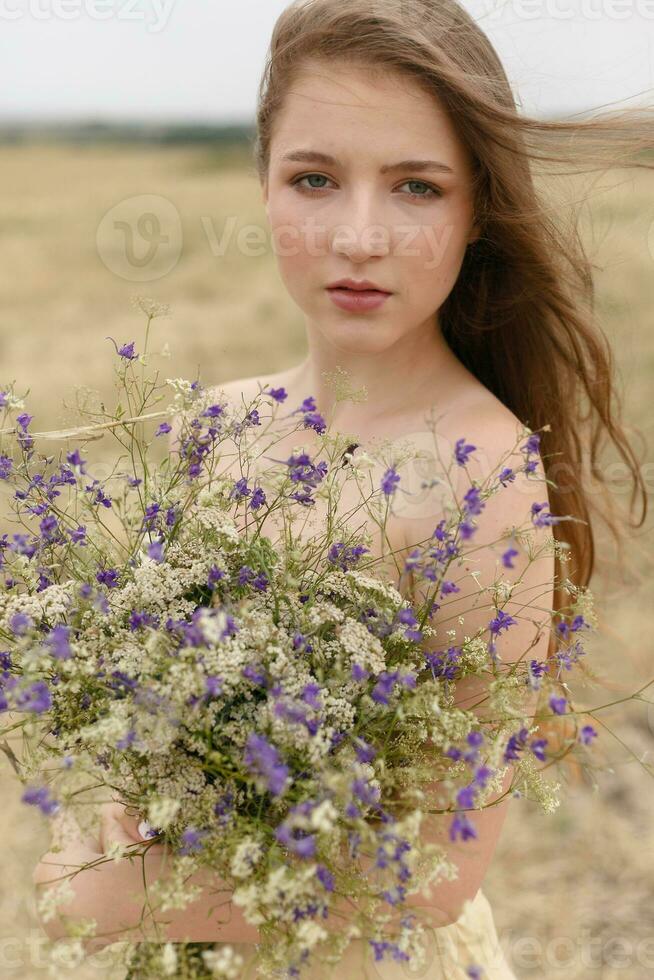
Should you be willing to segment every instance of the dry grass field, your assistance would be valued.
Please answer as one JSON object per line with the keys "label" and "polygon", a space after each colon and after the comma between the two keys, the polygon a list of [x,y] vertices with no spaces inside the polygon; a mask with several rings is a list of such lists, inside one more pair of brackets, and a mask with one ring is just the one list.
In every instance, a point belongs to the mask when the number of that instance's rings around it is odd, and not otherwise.
{"label": "dry grass field", "polygon": [[[131,306],[131,297],[144,294],[171,305],[172,316],[154,321],[151,347],[169,346],[173,357],[160,362],[162,377],[196,377],[213,384],[245,374],[274,372],[304,356],[303,319],[280,282],[267,236],[257,248],[255,228],[266,229],[258,186],[246,158],[226,160],[200,149],[29,146],[0,146],[0,383],[16,379],[19,394],[29,388],[28,405],[34,431],[58,427],[72,418],[61,402],[72,405],[77,384],[98,391],[108,405],[114,405],[111,336],[119,345],[142,337],[144,317]],[[598,713],[595,788],[586,777],[572,784],[560,810],[547,817],[523,801],[515,801],[484,888],[493,905],[500,938],[520,980],[637,980],[654,975],[654,790],[653,765],[654,707],[629,701]],[[626,419],[643,431],[649,447],[643,463],[650,490],[654,484],[651,384],[654,371],[654,173],[612,173],[603,192],[596,188],[584,224],[597,266],[598,306],[615,349],[622,380]],[[609,542],[594,583],[603,629],[591,648],[596,668],[610,672],[612,687],[574,687],[581,704],[589,707],[622,698],[654,676],[654,592],[652,588],[652,521],[625,542],[626,568],[615,568]],[[46,975],[33,908],[30,869],[47,844],[46,821],[19,801],[21,787],[3,756],[0,760],[2,874],[0,881],[0,975],[7,980],[29,980]],[[102,955],[80,966],[70,965],[64,974],[76,980],[122,976]],[[141,214],[144,242],[133,243],[133,261],[125,262],[126,239],[119,223]],[[147,262],[148,241],[158,254]],[[626,501],[623,485],[615,490]]]}

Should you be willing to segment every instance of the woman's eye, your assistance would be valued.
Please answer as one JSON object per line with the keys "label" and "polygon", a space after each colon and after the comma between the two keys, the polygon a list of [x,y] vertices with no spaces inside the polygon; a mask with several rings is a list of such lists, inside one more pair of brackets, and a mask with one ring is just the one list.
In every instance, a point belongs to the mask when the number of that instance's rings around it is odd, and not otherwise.
{"label": "woman's eye", "polygon": [[297,187],[301,191],[310,193],[324,189],[323,187],[307,187],[300,182],[313,178],[317,178],[320,180],[329,180],[323,175],[319,174],[315,174],[310,174],[302,176],[293,180],[292,185]]}
{"label": "woman's eye", "polygon": [[[419,180],[409,180],[404,182],[403,187],[407,184],[423,188],[426,191],[422,192],[409,191],[408,196],[413,199],[429,199],[442,196],[442,192],[436,187]],[[303,181],[319,179],[317,180],[330,181],[327,177],[317,173],[313,173],[296,178],[291,182],[292,186],[296,187],[302,192],[310,194],[319,192],[326,188],[324,185],[316,187],[303,185]]]}
{"label": "woman's eye", "polygon": [[410,192],[408,196],[415,198],[424,198],[429,199],[442,196],[442,192],[437,188],[420,180],[410,180],[405,182],[405,184],[409,184],[427,189],[428,193],[420,193]]}

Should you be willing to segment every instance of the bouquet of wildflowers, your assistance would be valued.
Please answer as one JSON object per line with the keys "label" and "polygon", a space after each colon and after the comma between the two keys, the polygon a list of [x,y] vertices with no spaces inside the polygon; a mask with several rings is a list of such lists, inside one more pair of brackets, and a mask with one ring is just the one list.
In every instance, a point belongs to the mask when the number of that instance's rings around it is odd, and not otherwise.
{"label": "bouquet of wildflowers", "polygon": [[[367,535],[337,515],[336,503],[346,480],[364,480],[371,467],[368,453],[354,455],[349,439],[331,432],[312,398],[288,409],[285,390],[264,388],[250,405],[238,406],[196,382],[146,377],[150,323],[161,311],[151,307],[142,354],[130,343],[116,348],[120,401],[113,413],[71,432],[30,434],[31,417],[11,386],[0,392],[3,413],[0,473],[21,530],[0,536],[0,710],[9,721],[1,733],[21,736],[22,752],[4,746],[25,786],[23,800],[50,816],[73,815],[80,828],[88,828],[98,801],[118,799],[143,815],[144,840],[130,848],[116,844],[98,862],[141,858],[154,841],[168,845],[169,873],[146,886],[149,922],[198,896],[191,876],[203,869],[215,876],[217,894],[227,891],[262,937],[257,951],[264,976],[309,976],[316,957],[336,964],[352,938],[365,937],[378,959],[389,957],[420,967],[425,926],[421,907],[407,914],[405,899],[458,874],[443,845],[423,838],[431,816],[448,817],[451,840],[475,836],[474,814],[492,799],[509,764],[515,769],[512,791],[554,810],[559,786],[547,779],[548,743],[527,704],[539,690],[548,724],[576,714],[561,691],[560,674],[581,662],[584,635],[593,624],[591,595],[564,581],[570,604],[535,623],[535,637],[547,633],[555,656],[501,662],[501,638],[517,621],[506,609],[519,590],[498,581],[478,591],[488,610],[487,625],[455,645],[430,624],[439,601],[457,590],[457,571],[475,546],[476,519],[491,496],[502,493],[519,471],[537,480],[538,433],[523,432],[485,482],[452,497],[430,539],[412,550],[406,567],[424,584],[424,599],[412,604],[394,583],[376,576]],[[534,561],[560,547],[549,530],[534,543],[534,533],[557,522],[542,501],[520,516],[501,545],[502,569],[521,551]],[[130,465],[103,480],[90,478],[83,443],[108,432],[117,438]],[[247,476],[260,437],[275,421],[278,431],[297,431],[298,449],[252,480]],[[401,487],[401,467],[391,462],[363,505],[382,526]],[[489,678],[488,717],[454,704],[456,682],[470,675]],[[330,515],[320,533],[301,541],[293,525],[320,500]],[[443,486],[454,486],[452,471],[463,472],[474,447],[461,438],[443,464]],[[41,440],[76,436],[81,442],[56,461],[37,449]],[[155,464],[154,453],[176,418],[180,419],[179,450]],[[177,951],[164,942],[148,976],[172,975]],[[584,756],[596,731],[588,724],[571,736],[567,750]],[[224,952],[204,955],[215,976],[238,976]],[[69,922],[72,942],[98,935],[96,921]],[[68,894],[66,880],[41,901],[44,917]],[[275,514],[285,536],[276,542],[261,532],[263,519]],[[227,450],[243,462],[240,479],[224,475]],[[302,433],[318,436],[319,453],[303,451]],[[165,408],[151,410],[171,393]],[[134,942],[144,922],[134,923]]]}

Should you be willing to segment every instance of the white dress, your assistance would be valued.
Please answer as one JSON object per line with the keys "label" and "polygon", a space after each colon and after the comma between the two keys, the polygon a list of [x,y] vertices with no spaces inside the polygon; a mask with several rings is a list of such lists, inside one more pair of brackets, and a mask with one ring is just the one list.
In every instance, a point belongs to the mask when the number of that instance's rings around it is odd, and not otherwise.
{"label": "white dress", "polygon": [[[481,980],[518,980],[506,960],[499,941],[490,903],[480,888],[474,899],[466,904],[459,920],[448,925],[426,930],[423,937],[426,950],[425,963],[419,971],[411,970],[406,963],[392,960],[386,954],[383,960],[376,963],[372,947],[364,940],[353,940],[336,966],[324,967],[317,964],[309,971],[303,971],[313,980],[412,980],[470,980],[477,977]],[[233,950],[242,956],[244,964],[241,974],[242,980],[252,980],[262,975],[256,970],[254,945],[247,943],[229,943]],[[471,971],[470,967],[477,967],[478,972]]]}

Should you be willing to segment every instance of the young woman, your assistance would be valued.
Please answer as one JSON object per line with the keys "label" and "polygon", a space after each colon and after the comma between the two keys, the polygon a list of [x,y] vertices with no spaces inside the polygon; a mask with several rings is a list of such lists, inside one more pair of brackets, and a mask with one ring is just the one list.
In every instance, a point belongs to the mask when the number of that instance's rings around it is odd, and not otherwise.
{"label": "young woman", "polygon": [[[591,267],[574,229],[566,236],[534,186],[535,164],[566,159],[566,137],[576,133],[578,152],[610,146],[615,158],[644,144],[638,116],[614,116],[586,123],[547,123],[518,116],[507,78],[490,42],[455,0],[310,0],[290,5],[276,23],[260,93],[256,162],[281,278],[305,316],[308,353],[303,361],[274,376],[240,379],[222,387],[230,396],[251,400],[262,386],[285,387],[292,408],[311,395],[338,431],[356,433],[358,443],[409,438],[421,443],[430,409],[438,419],[437,438],[450,451],[462,435],[479,450],[470,461],[471,477],[481,479],[515,441],[518,426],[551,427],[542,435],[540,463],[549,480],[550,511],[578,519],[555,525],[555,536],[572,546],[573,560],[565,573],[580,585],[588,582],[593,566],[590,480],[603,480],[597,464],[602,435],[607,435],[633,475],[633,504],[646,498],[635,455],[616,416],[609,350],[593,315]],[[434,924],[425,978],[508,980],[514,976],[499,945],[491,909],[481,887],[506,815],[507,801],[475,814],[478,840],[449,846],[460,877],[408,902],[428,910]],[[96,917],[101,931],[123,939],[140,914],[141,869],[121,863],[78,875],[69,912]],[[233,907],[206,915],[216,900],[205,895],[187,911],[167,914],[166,939],[231,943],[246,960],[243,976],[254,976],[252,962],[258,933]],[[498,496],[479,519],[480,558],[475,570],[479,582],[493,581],[498,557],[489,544],[544,497],[544,484],[522,479]],[[62,854],[45,856],[34,875],[40,885],[52,877],[52,863],[77,865],[104,851],[112,840],[138,840],[138,819],[118,804],[105,808],[101,839],[72,845]],[[412,544],[429,538],[440,516],[437,497],[423,496],[394,515],[386,531],[393,550],[405,555]],[[360,941],[352,944],[334,977],[405,977],[400,963],[373,962]],[[552,608],[555,561],[524,570],[517,561],[513,577],[522,576],[535,613]],[[523,654],[531,610],[523,590],[521,624],[506,638],[501,655],[506,663]],[[337,402],[327,376],[338,368],[347,371],[356,388],[367,388],[365,401]],[[457,684],[457,704],[478,705],[486,690],[481,678]],[[438,614],[451,625],[473,591],[462,590]],[[157,877],[162,847],[146,857],[147,875]],[[484,623],[484,609],[464,617],[468,634]],[[55,921],[46,927],[53,937],[62,931]],[[418,585],[409,578],[404,585],[414,595]]]}

